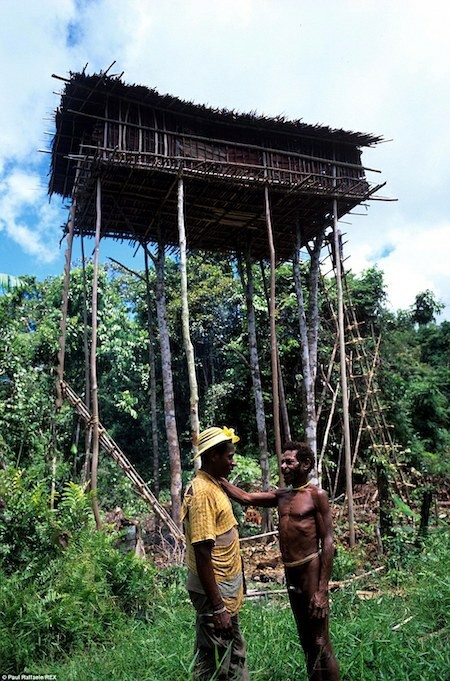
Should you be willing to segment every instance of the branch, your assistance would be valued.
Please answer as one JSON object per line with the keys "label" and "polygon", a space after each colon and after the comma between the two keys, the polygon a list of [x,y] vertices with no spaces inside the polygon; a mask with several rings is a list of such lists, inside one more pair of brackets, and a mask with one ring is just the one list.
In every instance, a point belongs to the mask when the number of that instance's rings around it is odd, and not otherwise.
{"label": "branch", "polygon": [[145,281],[145,277],[138,272],[135,271],[129,268],[118,261],[111,257],[108,257],[109,260],[116,264],[121,268],[125,270],[144,281]]}

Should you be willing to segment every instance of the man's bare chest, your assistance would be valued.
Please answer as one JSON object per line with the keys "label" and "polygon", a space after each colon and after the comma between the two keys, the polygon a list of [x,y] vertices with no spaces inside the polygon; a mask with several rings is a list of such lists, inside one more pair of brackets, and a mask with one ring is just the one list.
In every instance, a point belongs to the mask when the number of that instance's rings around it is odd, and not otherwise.
{"label": "man's bare chest", "polygon": [[314,517],[315,513],[315,507],[310,494],[290,492],[279,499],[278,508],[280,522],[293,521],[299,522]]}

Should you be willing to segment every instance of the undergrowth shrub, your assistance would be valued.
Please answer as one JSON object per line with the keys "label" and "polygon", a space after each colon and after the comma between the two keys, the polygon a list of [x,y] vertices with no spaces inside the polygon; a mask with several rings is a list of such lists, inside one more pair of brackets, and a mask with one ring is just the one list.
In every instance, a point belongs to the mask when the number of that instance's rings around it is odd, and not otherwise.
{"label": "undergrowth shrub", "polygon": [[337,543],[333,562],[331,579],[336,580],[342,580],[354,574],[360,564],[361,558],[357,551],[348,549]]}
{"label": "undergrowth shrub", "polygon": [[[160,599],[160,589],[155,582],[155,568],[147,561],[139,559],[132,553],[123,554],[112,545],[118,536],[114,533],[97,532],[81,523],[83,503],[76,489],[70,489],[66,505],[61,507],[62,517],[72,529],[67,548],[44,553],[50,541],[41,539],[38,545],[29,546],[20,553],[20,561],[7,561],[8,570],[0,570],[0,656],[2,672],[21,673],[26,666],[41,658],[53,658],[90,645],[107,643],[111,639],[113,631],[131,615],[151,622],[155,605]],[[42,513],[39,519],[43,536],[50,537],[49,516]],[[33,558],[33,569],[24,569],[27,555]],[[81,506],[77,514],[74,510],[78,502]],[[33,538],[33,528],[28,531]],[[67,515],[67,504],[71,512]],[[25,523],[19,528],[24,531]],[[75,528],[80,522],[82,527]]]}
{"label": "undergrowth shrub", "polygon": [[91,518],[90,493],[86,493],[85,488],[72,482],[67,482],[62,492],[55,496],[55,509],[50,509],[50,485],[47,481],[35,476],[32,468],[27,471],[12,468],[0,471],[0,495],[3,507],[0,511],[0,567],[9,574],[21,568],[31,572],[39,570],[42,563],[47,562],[58,555],[71,536],[87,526]]}

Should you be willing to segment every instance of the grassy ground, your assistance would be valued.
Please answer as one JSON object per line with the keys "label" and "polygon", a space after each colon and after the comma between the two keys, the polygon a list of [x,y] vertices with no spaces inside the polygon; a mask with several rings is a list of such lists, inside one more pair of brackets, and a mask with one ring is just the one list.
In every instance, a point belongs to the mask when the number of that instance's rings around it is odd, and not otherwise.
{"label": "grassy ground", "polygon": [[[430,681],[447,679],[450,662],[448,615],[450,611],[450,549],[448,536],[442,534],[440,539],[417,556],[411,556],[402,567],[389,570],[385,576],[373,578],[368,586],[358,582],[357,586],[332,593],[331,638],[340,664],[342,679],[348,681]],[[194,625],[193,611],[180,584],[170,580],[166,586],[165,597],[153,610],[151,623],[127,617],[113,624],[101,644],[84,645],[81,650],[73,650],[68,658],[57,651],[54,656],[28,664],[24,671],[30,674],[55,674],[57,681],[181,681],[189,679],[192,660]],[[252,681],[297,681],[306,677],[301,649],[297,641],[291,613],[284,597],[264,603],[246,602],[241,615],[242,627],[248,643],[248,655]],[[373,591],[374,596],[366,600],[361,599],[361,590]]]}

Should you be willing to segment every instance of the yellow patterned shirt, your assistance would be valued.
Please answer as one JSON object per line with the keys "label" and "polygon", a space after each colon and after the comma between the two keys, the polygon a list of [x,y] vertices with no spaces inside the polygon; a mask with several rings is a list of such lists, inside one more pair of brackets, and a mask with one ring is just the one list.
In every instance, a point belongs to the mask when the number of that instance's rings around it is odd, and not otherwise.
{"label": "yellow patterned shirt", "polygon": [[197,568],[193,544],[206,541],[214,542],[211,554],[212,565],[216,581],[228,610],[232,615],[237,612],[242,602],[243,592],[241,574],[242,569],[237,524],[230,501],[218,482],[206,472],[199,470],[187,489],[183,501],[181,516],[184,523],[186,538],[186,562],[191,574],[188,580],[188,589],[194,584],[198,584],[191,590],[200,590]]}

